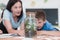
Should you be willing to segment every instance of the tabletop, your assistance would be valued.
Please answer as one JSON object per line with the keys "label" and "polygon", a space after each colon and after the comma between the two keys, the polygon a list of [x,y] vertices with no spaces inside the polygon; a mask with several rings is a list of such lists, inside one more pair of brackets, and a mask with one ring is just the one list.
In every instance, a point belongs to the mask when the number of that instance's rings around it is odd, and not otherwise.
{"label": "tabletop", "polygon": [[60,40],[60,31],[37,31],[37,35],[31,38],[28,37],[16,36],[17,35],[11,36],[11,34],[0,34],[0,40]]}

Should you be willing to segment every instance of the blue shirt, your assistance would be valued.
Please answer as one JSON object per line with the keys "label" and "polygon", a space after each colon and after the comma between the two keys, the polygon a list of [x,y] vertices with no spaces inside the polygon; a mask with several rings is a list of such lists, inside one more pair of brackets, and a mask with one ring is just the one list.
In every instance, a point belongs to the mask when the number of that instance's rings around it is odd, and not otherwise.
{"label": "blue shirt", "polygon": [[4,25],[4,20],[9,20],[11,23],[12,24],[12,28],[18,28],[23,21],[24,23],[25,15],[24,13],[22,17],[19,21],[20,22],[15,22],[13,18],[12,13],[10,12],[6,9],[5,11],[4,9],[3,19],[3,23]]}
{"label": "blue shirt", "polygon": [[37,29],[40,30],[52,31],[56,31],[57,29],[53,27],[53,25],[47,21],[46,22],[41,29]]}

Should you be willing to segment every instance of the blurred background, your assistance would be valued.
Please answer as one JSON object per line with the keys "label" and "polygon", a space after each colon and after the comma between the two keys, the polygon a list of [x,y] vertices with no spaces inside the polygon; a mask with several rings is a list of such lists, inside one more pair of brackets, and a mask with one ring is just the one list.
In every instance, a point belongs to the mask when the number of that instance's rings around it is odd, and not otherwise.
{"label": "blurred background", "polygon": [[[31,12],[42,9],[43,10],[46,12],[46,16],[48,21],[52,23],[53,25],[59,29],[60,29],[60,0],[21,0],[23,3],[23,10],[26,15],[26,11],[33,11]],[[6,8],[7,2],[10,0],[0,0],[0,19],[1,17],[2,11]]]}

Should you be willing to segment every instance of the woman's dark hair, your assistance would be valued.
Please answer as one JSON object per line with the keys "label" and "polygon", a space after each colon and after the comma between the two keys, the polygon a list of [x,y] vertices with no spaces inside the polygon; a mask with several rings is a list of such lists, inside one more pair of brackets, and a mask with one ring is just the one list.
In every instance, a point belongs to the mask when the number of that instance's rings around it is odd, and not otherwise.
{"label": "woman's dark hair", "polygon": [[[22,7],[22,2],[21,0],[9,0],[8,5],[7,3],[6,9],[11,12],[11,9],[13,5],[17,2],[20,2]],[[22,8],[21,15],[16,18],[21,19],[23,15],[23,8]],[[19,21],[19,20],[18,19],[18,21]]]}
{"label": "woman's dark hair", "polygon": [[3,9],[3,11],[1,15],[1,18],[3,18],[3,14],[5,9]]}

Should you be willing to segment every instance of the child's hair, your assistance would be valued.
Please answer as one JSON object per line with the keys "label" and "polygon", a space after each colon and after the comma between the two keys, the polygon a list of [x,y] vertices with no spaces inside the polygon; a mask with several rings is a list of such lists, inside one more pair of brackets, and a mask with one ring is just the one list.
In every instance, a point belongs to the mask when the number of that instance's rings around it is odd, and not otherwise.
{"label": "child's hair", "polygon": [[46,13],[42,10],[40,10],[36,12],[35,17],[35,18],[40,19],[42,19],[44,22],[46,19]]}

